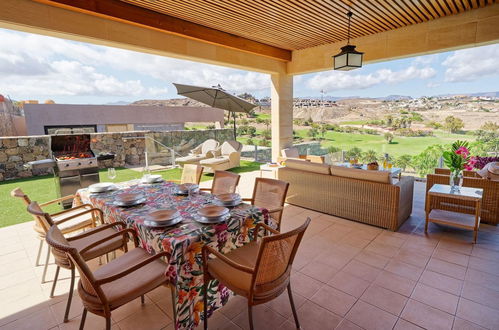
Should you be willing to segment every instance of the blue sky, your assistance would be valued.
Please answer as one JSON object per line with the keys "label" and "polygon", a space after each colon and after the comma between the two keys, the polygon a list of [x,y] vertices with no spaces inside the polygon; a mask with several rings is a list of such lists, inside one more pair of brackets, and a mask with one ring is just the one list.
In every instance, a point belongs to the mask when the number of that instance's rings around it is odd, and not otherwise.
{"label": "blue sky", "polygon": [[[101,104],[119,101],[133,101],[141,99],[163,99],[176,97],[172,82],[209,86],[220,84],[224,88],[234,93],[248,92],[260,97],[269,96],[269,75],[258,73],[146,54],[43,36],[0,29],[0,94],[7,95],[16,100],[37,99],[41,101],[51,99],[59,103],[78,103]],[[328,71],[295,77],[294,96],[318,96],[323,88],[327,96],[342,97],[349,96],[378,97],[397,94],[416,97],[459,93],[499,91],[499,44],[366,65],[360,69],[348,72]]]}

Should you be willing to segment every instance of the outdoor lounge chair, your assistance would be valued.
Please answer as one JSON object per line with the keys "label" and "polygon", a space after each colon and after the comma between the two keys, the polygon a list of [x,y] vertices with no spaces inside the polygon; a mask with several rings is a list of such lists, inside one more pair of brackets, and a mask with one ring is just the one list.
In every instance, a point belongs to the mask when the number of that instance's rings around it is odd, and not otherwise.
{"label": "outdoor lounge chair", "polygon": [[212,157],[210,153],[211,151],[215,150],[219,147],[219,143],[213,139],[208,139],[198,146],[190,151],[189,155],[182,157],[176,158],[176,162],[181,165],[188,164],[196,164],[205,159]]}
{"label": "outdoor lounge chair", "polygon": [[[287,290],[296,326],[300,330],[299,322],[292,296],[290,278],[292,265],[295,255],[305,231],[311,221],[308,217],[306,222],[298,228],[282,234],[262,223],[257,224],[253,233],[252,242],[224,254],[206,244],[202,249],[204,281],[203,289],[204,305],[204,329],[208,329],[208,305],[207,296],[208,284],[211,279],[216,279],[236,294],[247,298],[248,304],[249,328],[253,330],[252,307],[273,300]],[[270,236],[265,236],[259,241],[257,240],[260,229],[270,232]],[[210,259],[209,255],[213,255],[217,258]]]}
{"label": "outdoor lounge chair", "polygon": [[205,171],[210,173],[219,170],[225,170],[241,166],[240,165],[240,157],[242,148],[242,144],[236,141],[232,140],[233,141],[225,141],[220,147],[215,150],[210,152],[213,157],[200,161],[200,164],[205,167]]}
{"label": "outdoor lounge chair", "polygon": [[[36,202],[31,202],[27,209],[33,216],[43,229],[48,243],[47,234],[50,228],[56,228],[62,240],[70,247],[81,254],[81,258],[86,261],[105,255],[118,249],[122,249],[127,252],[128,236],[121,234],[121,236],[111,236],[118,233],[114,228],[117,227],[126,228],[125,224],[121,222],[117,222],[110,224],[102,225],[72,237],[65,238],[62,233],[49,214],[44,212]],[[66,254],[66,251],[59,249],[52,245],[52,252],[57,266],[50,295],[51,299],[53,297],[59,273],[61,267],[67,269],[71,270],[71,277],[70,288],[64,316],[64,322],[67,322],[72,300],[75,277],[75,268],[73,263]],[[92,209],[85,212],[99,211],[101,218],[103,215],[101,209]],[[103,240],[103,239],[110,236],[113,239]]]}
{"label": "outdoor lounge chair", "polygon": [[[111,330],[111,312],[133,300],[140,297],[143,305],[145,301],[144,295],[156,288],[167,283],[168,279],[165,273],[167,265],[160,259],[167,256],[167,252],[161,252],[152,256],[144,249],[138,247],[138,237],[134,229],[130,228],[108,235],[82,249],[75,248],[61,233],[57,226],[52,226],[47,234],[47,243],[54,249],[66,255],[69,262],[77,268],[80,275],[78,286],[78,292],[84,308],[79,329],[83,329],[88,311],[106,318],[106,330]],[[104,265],[92,272],[86,263],[85,254],[99,246],[117,239],[124,240],[129,234],[133,235],[135,246],[133,250],[125,251],[125,254]]]}
{"label": "outdoor lounge chair", "polygon": [[[102,221],[103,219],[99,219],[99,215],[97,211],[87,212],[87,210],[93,209],[93,206],[88,204],[84,204],[76,207],[64,210],[50,215],[55,224],[57,224],[63,234],[69,234],[89,228],[95,227],[97,221]],[[37,234],[40,241],[35,265],[39,267],[42,248],[45,241],[45,237],[46,231],[36,217],[34,217],[35,220],[33,228]],[[16,188],[11,191],[11,196],[13,197],[22,199],[26,206],[30,206],[31,200],[20,188]],[[47,202],[39,204],[40,208],[58,203],[68,199],[73,199],[75,195],[70,195]],[[47,266],[50,254],[50,250],[48,247],[42,278],[42,283],[45,283],[45,279],[47,270]]]}

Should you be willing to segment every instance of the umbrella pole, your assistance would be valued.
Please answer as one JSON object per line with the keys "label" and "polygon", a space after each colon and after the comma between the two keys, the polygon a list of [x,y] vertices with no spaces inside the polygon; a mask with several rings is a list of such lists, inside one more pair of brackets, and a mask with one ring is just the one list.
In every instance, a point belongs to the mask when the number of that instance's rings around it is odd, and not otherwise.
{"label": "umbrella pole", "polygon": [[236,128],[236,117],[235,112],[233,112],[234,126],[234,140],[237,141]]}

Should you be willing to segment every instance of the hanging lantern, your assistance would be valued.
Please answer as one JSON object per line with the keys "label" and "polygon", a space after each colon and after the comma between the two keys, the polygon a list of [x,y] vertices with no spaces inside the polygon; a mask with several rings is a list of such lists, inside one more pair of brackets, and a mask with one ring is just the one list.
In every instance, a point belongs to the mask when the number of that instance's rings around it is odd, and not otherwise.
{"label": "hanging lantern", "polygon": [[349,44],[350,38],[350,32],[351,18],[353,14],[350,10],[347,14],[348,20],[348,34],[347,45],[341,48],[341,52],[334,56],[334,70],[338,70],[347,71],[355,69],[362,67],[363,52],[360,52],[355,49],[356,46]]}

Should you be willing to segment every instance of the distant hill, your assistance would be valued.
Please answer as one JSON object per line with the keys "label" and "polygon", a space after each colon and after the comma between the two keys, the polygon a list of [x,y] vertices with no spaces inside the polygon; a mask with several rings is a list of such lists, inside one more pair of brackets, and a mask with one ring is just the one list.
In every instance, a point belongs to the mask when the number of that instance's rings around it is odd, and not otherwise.
{"label": "distant hill", "polygon": [[118,101],[114,102],[107,103],[104,105],[129,105],[130,103],[131,102],[123,101]]}
{"label": "distant hill", "polygon": [[162,107],[170,106],[168,107],[177,106],[201,107],[208,107],[208,106],[200,102],[191,99],[185,98],[177,98],[173,99],[163,100],[158,100],[148,99],[136,101],[132,103],[130,103],[130,105],[153,106],[164,106]]}

